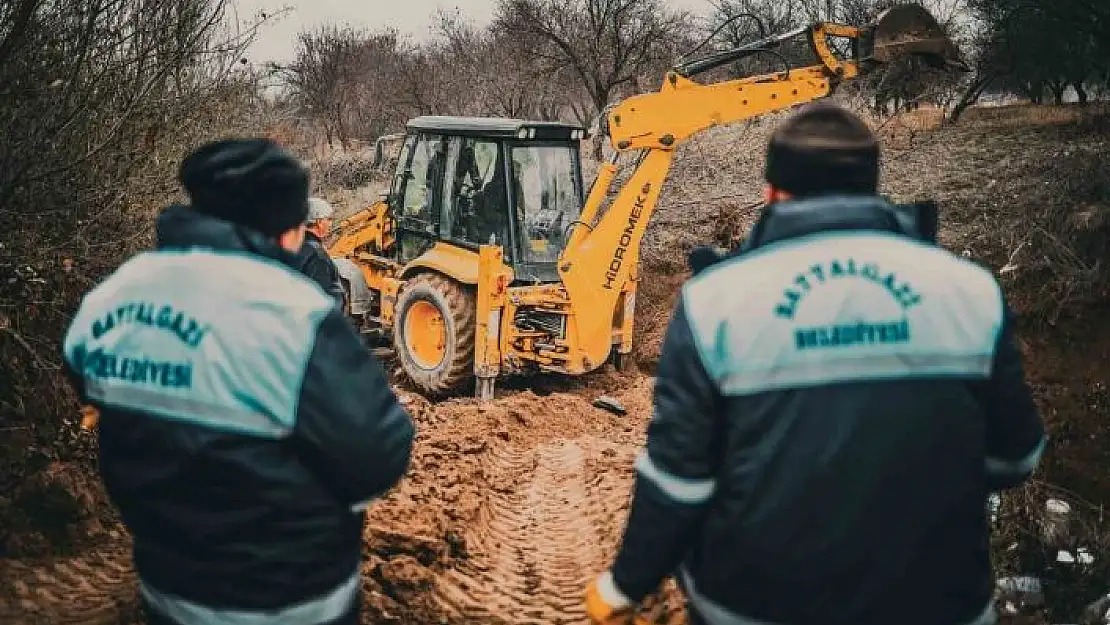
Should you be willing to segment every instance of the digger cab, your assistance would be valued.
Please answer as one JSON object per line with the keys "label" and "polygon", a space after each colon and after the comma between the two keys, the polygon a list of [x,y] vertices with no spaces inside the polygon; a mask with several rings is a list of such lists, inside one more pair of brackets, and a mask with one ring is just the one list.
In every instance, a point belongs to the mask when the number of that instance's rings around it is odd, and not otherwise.
{"label": "digger cab", "polygon": [[428,116],[409,120],[387,202],[395,227],[397,261],[406,264],[441,242],[476,251],[483,245],[498,245],[518,280],[536,284],[558,281],[556,264],[565,246],[571,225],[578,219],[584,199],[579,146],[586,133],[583,128],[568,124],[507,119]]}

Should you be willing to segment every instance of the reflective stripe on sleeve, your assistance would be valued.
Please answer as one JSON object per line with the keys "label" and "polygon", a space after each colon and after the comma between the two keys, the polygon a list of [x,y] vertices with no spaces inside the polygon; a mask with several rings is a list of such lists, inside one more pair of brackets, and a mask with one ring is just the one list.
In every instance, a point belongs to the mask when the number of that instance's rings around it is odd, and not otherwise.
{"label": "reflective stripe on sleeve", "polygon": [[816,361],[799,361],[787,360],[772,367],[760,369],[747,367],[735,372],[729,372],[720,378],[720,386],[723,393],[732,396],[743,396],[790,388],[800,388],[837,383],[950,376],[983,378],[989,375],[994,354],[900,354],[871,354],[864,358],[855,356],[829,357]]}
{"label": "reflective stripe on sleeve", "polygon": [[635,462],[634,467],[641,476],[650,481],[671,499],[679,503],[688,504],[702,504],[709,500],[715,491],[716,479],[691,479],[679,477],[665,471],[653,462],[645,449],[640,453]]}
{"label": "reflective stripe on sleeve", "polygon": [[366,511],[376,498],[373,498],[368,500],[356,503],[351,506],[351,511],[355,513],[362,513]]}
{"label": "reflective stripe on sleeve", "polygon": [[1038,464],[1046,448],[1047,442],[1047,437],[1042,436],[1040,440],[1030,453],[1018,460],[1007,460],[987,457],[986,462],[986,469],[989,474],[1003,476],[1019,476],[1031,474]]}
{"label": "reflective stripe on sleeve", "polygon": [[223,431],[260,437],[278,439],[289,435],[292,429],[280,423],[276,418],[236,406],[215,404],[196,399],[130,386],[107,384],[97,380],[89,380],[86,384],[86,392],[89,398],[107,406]]}
{"label": "reflective stripe on sleeve", "polygon": [[277,610],[257,611],[234,610],[210,608],[157,590],[140,580],[139,589],[143,596],[154,609],[181,625],[300,625],[333,622],[346,614],[360,589],[360,575],[357,569],[352,576],[335,589],[321,596]]}

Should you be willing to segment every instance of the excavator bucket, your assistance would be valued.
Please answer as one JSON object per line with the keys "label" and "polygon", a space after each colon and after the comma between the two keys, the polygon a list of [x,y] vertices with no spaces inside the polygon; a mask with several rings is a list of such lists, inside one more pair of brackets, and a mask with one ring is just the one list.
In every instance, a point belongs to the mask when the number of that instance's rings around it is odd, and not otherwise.
{"label": "excavator bucket", "polygon": [[906,56],[920,56],[930,65],[938,68],[961,71],[970,71],[969,66],[963,61],[955,44],[948,38],[935,18],[924,8],[915,4],[905,4],[890,8],[880,13],[873,23],[867,27],[861,37],[861,57],[863,61],[885,64]]}

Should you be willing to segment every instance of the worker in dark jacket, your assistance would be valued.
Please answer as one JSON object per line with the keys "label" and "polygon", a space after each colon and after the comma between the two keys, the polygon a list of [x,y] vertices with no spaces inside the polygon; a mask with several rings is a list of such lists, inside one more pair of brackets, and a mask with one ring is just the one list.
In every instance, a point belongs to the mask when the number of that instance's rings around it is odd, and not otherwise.
{"label": "worker in dark jacket", "polygon": [[332,299],[320,287],[294,269],[308,207],[308,172],[300,163],[266,140],[233,140],[206,145],[185,159],[179,175],[192,203],[164,210],[157,221],[157,249],[134,256],[85,297],[64,339],[64,358],[83,401],[99,410],[100,465],[103,480],[134,540],[134,561],[150,623],[160,625],[264,624],[343,625],[358,623],[363,509],[401,480],[409,461],[415,426],[391,390],[379,361],[369,354]]}
{"label": "worker in dark jacket", "polygon": [[341,303],[345,301],[345,294],[338,269],[324,247],[323,241],[330,233],[333,221],[334,208],[324,199],[314,197],[309,199],[309,209],[306,226],[305,242],[298,255],[298,269],[322,286],[331,296]]}
{"label": "worker in dark jacket", "polygon": [[877,194],[879,147],[869,130],[854,114],[823,102],[803,109],[773,134],[767,159],[768,205],[742,251],[702,271],[684,285],[662,351],[646,448],[636,461],[634,497],[616,562],[587,588],[586,605],[593,623],[628,623],[635,605],[673,573],[687,594],[691,621],[710,625],[985,625],[994,621],[986,503],[991,491],[1016,486],[1031,475],[1046,444],[1044,429],[1024,377],[1011,316],[992,272],[921,239],[919,230]]}

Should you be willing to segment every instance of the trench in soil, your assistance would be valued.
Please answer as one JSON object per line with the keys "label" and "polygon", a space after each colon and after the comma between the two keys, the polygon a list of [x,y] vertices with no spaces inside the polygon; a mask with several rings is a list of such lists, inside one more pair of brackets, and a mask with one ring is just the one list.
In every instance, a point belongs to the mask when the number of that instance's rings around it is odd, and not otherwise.
{"label": "trench in soil", "polygon": [[[633,457],[640,447],[650,412],[652,379],[642,372],[586,375],[573,385],[553,381],[539,392],[504,388],[502,397],[485,406],[468,399],[434,404],[403,390],[400,396],[419,425],[410,472],[396,490],[370,510],[367,522],[364,570],[365,623],[474,623],[528,625],[585,623],[582,602],[585,583],[608,565],[619,543],[631,490]],[[0,622],[13,624],[118,625],[140,623],[126,535],[78,556],[44,561],[0,560]],[[1050,426],[1059,438],[1105,439],[1105,429],[1080,416],[1106,413],[1104,380],[1110,347],[1110,331],[1093,324],[1078,327],[1082,341],[1058,330],[1036,332],[1026,342],[1029,373]],[[1068,483],[1090,497],[1110,487],[1104,477],[1083,469],[1106,460],[1104,452],[1099,458],[1049,455],[1045,464],[1054,481]],[[650,606],[652,623],[682,624],[681,596],[670,581]],[[592,406],[592,400],[602,394],[617,398],[629,411],[620,417]]]}
{"label": "trench in soil", "polygon": [[[625,374],[605,372],[572,380],[553,378],[506,381],[497,400],[484,407],[466,399],[434,404],[406,391],[400,395],[419,425],[411,468],[403,483],[371,509],[366,525],[363,575],[365,623],[563,623],[585,623],[581,605],[585,583],[609,564],[619,542],[632,482],[632,458],[643,442],[644,428],[651,413],[651,371],[681,278],[681,262],[672,249],[711,238],[699,224],[713,222],[715,213],[696,212],[693,205],[658,214],[644,260],[645,273],[638,299],[636,344],[642,372]],[[1045,457],[1043,480],[1067,486],[1090,501],[1106,501],[1110,493],[1110,465],[1110,393],[1110,329],[1103,309],[1061,323],[1055,328],[1023,328],[1027,371],[1053,438],[1053,448]],[[139,623],[128,541],[121,528],[106,521],[94,531],[83,525],[79,549],[67,558],[0,561],[0,624],[127,625]],[[996,181],[973,178],[969,171],[1001,178],[1010,170],[996,163],[1010,154],[1051,154],[1053,150],[1029,148],[1029,129],[1010,131],[1011,145],[998,142],[999,129],[977,139],[973,128],[944,141],[929,141],[902,161],[891,161],[892,178],[904,195],[941,193],[953,220],[976,224],[1016,213],[1019,193],[984,192]],[[677,179],[700,181],[708,188],[751,186],[758,165],[708,161]],[[670,581],[649,607],[655,623],[681,624],[681,598]],[[612,395],[626,406],[629,414],[619,417],[590,405],[598,395]],[[954,249],[981,249],[987,239],[971,228],[953,240]],[[1003,196],[1006,213],[986,211],[984,201]],[[758,160],[758,150],[739,151],[749,161]],[[1004,155],[980,150],[976,146],[992,146]]]}
{"label": "trench in soil", "polygon": [[[397,622],[552,624],[584,623],[583,592],[588,581],[609,564],[622,528],[632,480],[632,459],[642,440],[650,392],[650,380],[640,373],[596,375],[572,392],[505,391],[507,395],[484,407],[468,399],[432,405],[418,396],[402,392],[402,397],[420,427],[410,473],[397,489],[370,511],[367,521],[364,581],[366,623]],[[0,573],[0,623],[115,624],[140,622],[126,537],[120,533],[118,540],[76,557],[30,562],[8,561]],[[591,406],[591,399],[606,391],[626,405],[630,414],[621,417]]]}

